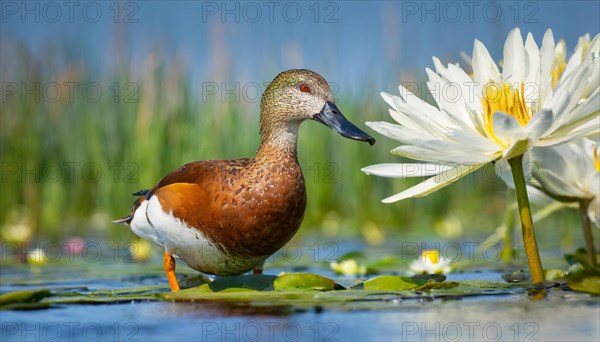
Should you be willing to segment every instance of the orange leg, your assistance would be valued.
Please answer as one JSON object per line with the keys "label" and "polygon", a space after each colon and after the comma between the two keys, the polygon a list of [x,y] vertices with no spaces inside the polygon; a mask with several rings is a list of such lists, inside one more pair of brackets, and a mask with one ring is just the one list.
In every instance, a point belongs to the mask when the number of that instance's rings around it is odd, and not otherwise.
{"label": "orange leg", "polygon": [[254,267],[252,271],[253,275],[259,275],[263,274],[264,261],[261,264]]}
{"label": "orange leg", "polygon": [[166,273],[169,283],[170,287],[173,292],[177,291],[181,290],[180,289],[175,273],[175,266],[176,266],[174,257],[165,251],[164,256],[164,265]]}

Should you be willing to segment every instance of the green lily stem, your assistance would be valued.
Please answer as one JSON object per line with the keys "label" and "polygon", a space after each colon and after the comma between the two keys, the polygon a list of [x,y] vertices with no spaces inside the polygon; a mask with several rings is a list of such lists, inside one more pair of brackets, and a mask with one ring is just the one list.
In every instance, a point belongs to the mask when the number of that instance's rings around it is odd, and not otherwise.
{"label": "green lily stem", "polygon": [[513,257],[513,251],[512,249],[514,240],[513,239],[514,208],[513,201],[513,194],[512,190],[507,188],[506,201],[509,204],[505,212],[504,223],[503,247],[501,257],[504,263],[509,264]]}
{"label": "green lily stem", "polygon": [[592,266],[597,267],[598,265],[596,252],[591,227],[591,221],[587,213],[590,204],[590,200],[580,200],[579,205],[580,213],[582,222],[583,232],[586,247],[586,251],[588,260]]}
{"label": "green lily stem", "polygon": [[523,155],[522,155],[507,160],[511,168],[516,192],[520,218],[521,222],[523,238],[531,276],[534,283],[540,283],[544,281],[544,277],[542,265],[536,240],[529,201],[526,186],[525,178],[522,165]]}

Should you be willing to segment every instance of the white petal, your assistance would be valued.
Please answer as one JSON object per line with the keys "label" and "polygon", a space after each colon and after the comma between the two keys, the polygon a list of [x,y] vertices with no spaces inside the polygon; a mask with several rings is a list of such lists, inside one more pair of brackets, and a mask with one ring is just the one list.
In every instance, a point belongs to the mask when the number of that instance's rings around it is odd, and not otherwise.
{"label": "white petal", "polygon": [[502,78],[512,84],[524,82],[525,78],[525,51],[523,41],[519,28],[515,28],[509,32],[509,33],[504,46],[504,53]]}
{"label": "white petal", "polygon": [[596,34],[596,36],[591,40],[587,54],[595,53],[596,54],[600,54],[600,34]]}
{"label": "white petal", "polygon": [[592,66],[592,70],[589,74],[589,81],[587,86],[585,87],[581,96],[584,98],[586,98],[595,91],[600,88],[600,62],[598,62],[599,54],[596,54],[585,57],[593,59]]}
{"label": "white petal", "polygon": [[592,176],[588,185],[588,192],[596,198],[600,198],[600,172],[595,172]]}
{"label": "white petal", "polygon": [[415,130],[419,130],[419,126],[402,113],[402,109],[396,108],[396,100],[401,103],[402,99],[400,97],[396,96],[383,92],[379,93],[386,103],[391,107],[389,110],[390,116],[396,121],[404,126]]}
{"label": "white petal", "polygon": [[494,163],[495,172],[498,177],[511,189],[515,189],[514,183],[510,166],[507,160],[503,158]]}
{"label": "white petal", "polygon": [[559,118],[561,120],[556,124],[563,126],[576,121],[583,119],[588,116],[598,112],[600,109],[600,88],[598,88],[587,98],[579,103],[573,110],[568,113],[566,113]]}
{"label": "white petal", "polygon": [[[366,125],[376,131],[388,137],[408,145],[425,149],[436,151],[442,151],[442,156],[449,151],[460,151],[460,154],[487,154],[496,152],[497,148],[493,150],[483,150],[481,146],[486,147],[485,144],[479,145],[474,145],[471,143],[475,140],[470,140],[466,137],[460,137],[464,139],[461,144],[447,137],[439,138],[425,134],[421,131],[412,130],[406,127],[385,122],[366,122]],[[447,159],[439,159],[445,161]]]}
{"label": "white petal", "polygon": [[553,97],[543,105],[543,108],[550,109],[557,114],[557,120],[559,124],[561,122],[560,117],[568,114],[577,104],[581,98],[582,93],[589,80],[589,73],[592,66],[592,60],[588,60],[581,64],[577,71],[573,72],[573,75],[567,79],[560,79],[563,81],[555,88]]}
{"label": "white petal", "polygon": [[437,108],[418,98],[414,95],[402,95],[403,91],[406,94],[412,94],[403,87],[399,86],[401,97],[394,97],[393,99],[395,108],[422,130],[426,131],[434,136],[443,137],[447,127],[456,126],[450,121],[448,116]]}
{"label": "white petal", "polygon": [[392,152],[393,154],[417,160],[437,162],[445,162],[462,164],[463,163],[476,163],[489,162],[497,159],[502,156],[502,152],[491,153],[485,154],[474,151],[466,147],[460,150],[438,149],[433,149],[407,145],[396,147]]}
{"label": "white petal", "polygon": [[483,87],[472,80],[469,76],[464,70],[457,66],[450,64],[448,67],[449,78],[454,82],[458,83],[461,87],[463,96],[462,97],[466,103],[470,105],[472,112],[479,113],[483,112],[483,106],[481,100]]}
{"label": "white petal", "polygon": [[580,47],[579,49],[575,51],[575,52],[568,61],[563,72],[561,76],[561,80],[570,77],[572,74],[582,62],[582,48]]}
{"label": "white petal", "polygon": [[382,202],[387,203],[391,203],[409,198],[418,197],[422,197],[448,185],[473,172],[488,163],[481,163],[483,164],[463,165],[446,171],[430,178],[398,194],[384,199]]}
{"label": "white petal", "polygon": [[[575,125],[576,126],[583,124],[587,120],[594,117],[594,112],[600,109],[598,98],[594,96],[589,98],[589,102],[585,100],[579,105],[589,105],[592,107],[583,108],[584,113],[577,112],[576,106],[581,102],[580,97],[586,84],[587,73],[589,69],[589,63],[583,63],[578,71],[568,80],[558,86],[553,97],[549,100],[547,104],[544,104],[544,108],[549,109],[555,114],[555,120],[552,126],[549,130],[550,134],[558,133],[559,131],[566,132],[567,127]],[[585,116],[586,112],[591,114]]]}
{"label": "white petal", "polygon": [[437,74],[428,69],[426,70],[429,76],[428,86],[440,109],[443,110],[460,125],[475,131],[481,132],[482,121],[480,113],[484,111],[481,100],[482,88],[475,82],[459,67],[450,63],[446,69],[437,58],[433,59]]}
{"label": "white petal", "polygon": [[430,80],[427,83],[429,89],[440,109],[451,115],[451,116],[473,128],[474,128],[474,124],[462,98],[461,89],[455,82],[449,82],[441,78],[438,74],[427,68],[426,71]]}
{"label": "white petal", "polygon": [[554,200],[539,189],[533,186],[527,185],[526,188],[528,193],[528,197],[531,203],[535,203],[535,204],[547,206],[555,202]]}
{"label": "white petal", "polygon": [[369,175],[373,175],[392,178],[406,178],[413,177],[432,176],[448,170],[456,166],[455,164],[429,164],[407,163],[397,164],[387,163],[385,164],[381,164],[371,165],[363,168],[360,170]]}
{"label": "white petal", "polygon": [[380,92],[380,95],[387,104],[391,107],[395,109],[396,109],[395,106],[393,98],[395,97],[395,96],[385,92]]}
{"label": "white petal", "polygon": [[[525,87],[527,89],[535,89],[537,94],[539,90],[540,74],[540,51],[531,33],[529,33],[526,40],[525,47],[527,66],[526,64]],[[526,99],[531,108],[534,113],[541,105],[538,95],[534,98]]]}
{"label": "white petal", "polygon": [[588,209],[588,215],[590,219],[594,224],[596,227],[600,227],[600,199],[599,197],[595,197],[589,204]]}
{"label": "white petal", "polygon": [[543,109],[538,112],[534,114],[532,118],[527,125],[526,128],[529,132],[528,134],[530,138],[534,141],[543,136],[547,133],[554,122],[554,116],[551,110]]}
{"label": "white petal", "polygon": [[542,169],[536,173],[536,179],[541,183],[543,188],[550,193],[555,195],[568,197],[579,198],[585,198],[586,193],[582,191],[578,188],[572,187],[570,183],[568,182],[558,174],[552,171],[546,169]]}
{"label": "white petal", "polygon": [[[403,126],[404,126],[412,130],[417,131],[421,130],[419,126],[411,120],[405,115],[401,112],[399,112],[392,108],[389,108],[388,111],[391,117],[397,122]],[[426,132],[423,133],[429,135],[431,135]]]}
{"label": "white petal", "polygon": [[494,113],[492,117],[492,125],[494,133],[499,139],[509,145],[514,141],[521,139],[526,136],[526,132],[523,128],[513,116],[504,113],[499,111]]}
{"label": "white petal", "polygon": [[551,96],[552,90],[552,69],[554,58],[554,52],[555,44],[552,32],[549,28],[544,35],[540,52],[540,100],[542,104]]}
{"label": "white petal", "polygon": [[422,132],[416,131],[404,126],[392,124],[387,122],[366,122],[365,124],[369,127],[381,134],[398,141],[408,144],[414,144],[421,145],[421,141],[428,141],[436,139],[429,135],[423,134]]}
{"label": "white petal", "polygon": [[539,181],[543,188],[551,193],[558,195],[571,197],[584,198],[587,191],[586,183],[590,182],[589,175],[596,174],[591,155],[593,148],[591,141],[586,141],[582,140],[575,143],[561,145],[549,148],[535,148],[531,150],[529,154],[532,161],[536,166],[535,178]]}
{"label": "white petal", "polygon": [[484,44],[477,40],[475,40],[473,54],[473,64],[474,81],[481,85],[482,87],[490,81],[494,81],[499,79],[500,73],[496,64],[485,47]]}
{"label": "white petal", "polygon": [[535,146],[544,147],[552,146],[562,144],[577,139],[585,137],[588,138],[592,138],[600,134],[598,116],[596,116],[587,121],[583,122],[579,121],[561,129],[554,132],[549,136],[540,138],[539,140],[535,142]]}

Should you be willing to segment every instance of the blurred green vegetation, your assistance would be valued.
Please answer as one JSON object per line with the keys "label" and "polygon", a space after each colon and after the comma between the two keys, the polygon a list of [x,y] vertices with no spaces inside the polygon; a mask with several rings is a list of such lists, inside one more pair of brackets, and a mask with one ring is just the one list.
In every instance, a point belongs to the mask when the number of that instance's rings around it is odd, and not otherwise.
{"label": "blurred green vegetation", "polygon": [[[0,221],[4,238],[28,226],[34,238],[56,240],[72,236],[92,236],[123,240],[132,238],[132,232],[109,222],[129,213],[134,191],[151,187],[169,171],[190,161],[253,156],[258,146],[259,103],[243,99],[222,101],[220,94],[203,98],[200,90],[191,85],[196,80],[177,56],[167,59],[157,53],[140,60],[115,56],[111,67],[99,67],[85,63],[91,57],[69,45],[59,45],[34,53],[18,43],[3,57],[0,149],[2,165]],[[382,242],[387,231],[435,236],[440,234],[448,238],[479,238],[491,233],[504,219],[506,191],[504,184],[494,176],[492,166],[424,198],[383,205],[380,200],[422,180],[386,179],[362,174],[360,168],[371,164],[402,161],[388,152],[399,144],[375,133],[364,125],[364,121],[391,120],[372,80],[365,80],[362,96],[352,96],[341,83],[336,97],[340,108],[349,119],[379,140],[375,146],[345,139],[323,126],[313,122],[302,124],[298,152],[307,183],[308,204],[301,233],[316,229],[328,236],[362,236],[372,243]],[[567,227],[578,229],[579,225],[574,211],[566,210],[556,214],[537,229],[564,232]],[[207,81],[235,83],[236,75],[218,75]],[[259,84],[274,77],[274,73],[262,75]],[[53,94],[53,83],[62,89],[60,97]],[[37,88],[40,98],[24,91]],[[66,85],[75,83],[72,99]],[[94,94],[97,87],[103,91],[101,97]]]}

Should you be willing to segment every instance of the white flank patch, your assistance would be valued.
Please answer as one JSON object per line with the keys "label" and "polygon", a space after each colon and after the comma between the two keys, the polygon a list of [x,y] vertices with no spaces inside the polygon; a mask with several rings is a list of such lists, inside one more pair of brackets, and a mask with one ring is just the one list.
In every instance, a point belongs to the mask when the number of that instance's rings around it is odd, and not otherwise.
{"label": "white flank patch", "polygon": [[181,220],[175,217],[172,212],[166,213],[163,209],[157,197],[153,196],[150,200],[142,203],[136,211],[130,227],[134,233],[142,238],[152,241],[161,246],[170,254],[183,260],[191,267],[201,272],[219,275],[236,275],[246,272],[262,262],[266,258],[236,258],[224,253],[205,237],[203,233],[196,229],[187,225]]}

